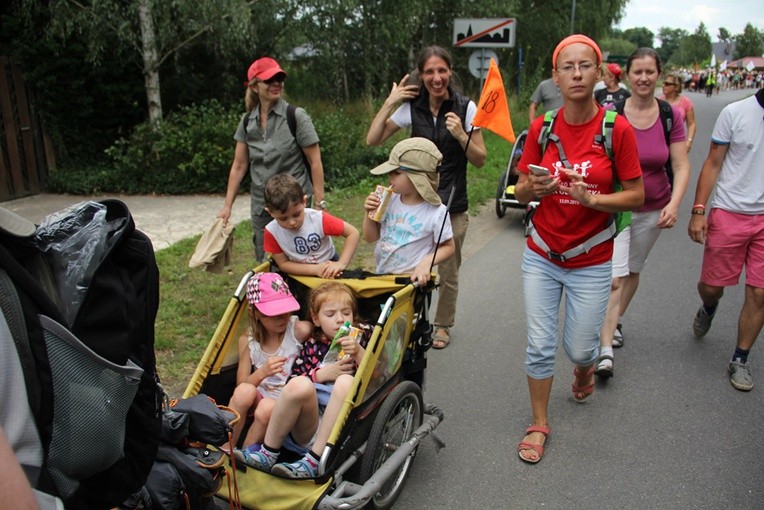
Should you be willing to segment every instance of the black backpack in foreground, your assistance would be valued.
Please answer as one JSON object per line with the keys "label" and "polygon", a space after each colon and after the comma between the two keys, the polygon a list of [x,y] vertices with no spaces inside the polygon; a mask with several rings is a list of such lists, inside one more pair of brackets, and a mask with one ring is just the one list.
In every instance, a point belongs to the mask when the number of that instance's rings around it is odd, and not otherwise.
{"label": "black backpack in foreground", "polygon": [[115,507],[144,484],[156,456],[160,437],[162,396],[155,368],[154,325],[159,299],[158,271],[151,241],[136,229],[127,207],[121,201],[84,202],[48,217],[30,239],[0,236],[0,269],[19,297],[15,311],[3,309],[3,313],[21,326],[11,330],[22,365],[30,405],[44,449],[44,460],[36,489],[58,496],[67,509],[105,509]]}

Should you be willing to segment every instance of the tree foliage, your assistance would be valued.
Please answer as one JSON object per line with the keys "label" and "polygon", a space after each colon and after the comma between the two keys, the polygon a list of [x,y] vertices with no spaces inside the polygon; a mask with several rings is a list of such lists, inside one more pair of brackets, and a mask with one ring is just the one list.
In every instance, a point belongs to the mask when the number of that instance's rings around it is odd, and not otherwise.
{"label": "tree foliage", "polygon": [[634,44],[637,48],[642,47],[648,47],[652,48],[654,45],[655,36],[652,31],[644,27],[638,27],[636,28],[631,28],[624,31],[622,38]]}
{"label": "tree foliage", "polygon": [[763,52],[764,40],[764,34],[753,26],[751,23],[747,23],[742,34],[740,34],[734,37],[735,43],[735,53],[734,58],[738,59],[749,56],[761,56]]}
{"label": "tree foliage", "polygon": [[667,27],[661,27],[658,34],[658,38],[661,42],[661,46],[657,50],[663,62],[668,62],[673,61],[675,55],[679,49],[683,40],[689,37],[689,33],[683,29],[674,29]]}
{"label": "tree foliage", "polygon": [[193,0],[177,0],[170,2],[158,0],[140,0],[133,2],[123,2],[119,0],[101,0],[88,2],[84,0],[50,0],[50,22],[46,29],[50,34],[60,37],[65,43],[74,34],[82,35],[87,44],[87,59],[94,64],[100,63],[113,44],[137,56],[131,60],[137,64],[144,78],[150,119],[155,124],[162,119],[161,90],[159,72],[164,62],[174,57],[185,48],[197,41],[205,41],[209,48],[223,56],[250,38],[251,34],[249,22],[249,7],[244,0],[220,0],[213,2],[197,2]]}
{"label": "tree foliage", "polygon": [[682,40],[676,53],[672,55],[671,62],[676,64],[685,66],[697,64],[710,58],[712,51],[711,39],[704,23],[701,22],[695,32]]}
{"label": "tree foliage", "polygon": [[602,51],[608,53],[610,57],[616,56],[623,57],[628,56],[639,47],[633,42],[629,40],[621,38],[604,38],[597,41]]}
{"label": "tree foliage", "polygon": [[[0,43],[3,55],[11,55],[21,64],[35,92],[37,104],[60,149],[68,149],[73,160],[96,158],[117,139],[128,137],[140,122],[148,120],[151,104],[169,114],[196,103],[216,98],[224,106],[241,105],[246,69],[254,59],[267,54],[279,60],[289,74],[286,91],[298,104],[301,98],[340,105],[353,100],[377,101],[389,93],[391,83],[416,67],[416,55],[425,45],[440,44],[452,51],[456,71],[470,97],[477,97],[480,81],[469,74],[467,63],[473,48],[453,48],[453,18],[517,18],[516,48],[496,50],[509,94],[520,92],[521,101],[529,96],[538,81],[550,75],[551,53],[558,42],[573,30],[600,40],[610,35],[610,27],[620,19],[627,0],[461,0],[233,0],[202,2],[185,0],[14,0],[0,4]],[[150,14],[151,31],[141,27],[141,12]],[[147,58],[147,32],[153,42],[155,57]],[[634,29],[634,38],[646,36],[649,30]]]}

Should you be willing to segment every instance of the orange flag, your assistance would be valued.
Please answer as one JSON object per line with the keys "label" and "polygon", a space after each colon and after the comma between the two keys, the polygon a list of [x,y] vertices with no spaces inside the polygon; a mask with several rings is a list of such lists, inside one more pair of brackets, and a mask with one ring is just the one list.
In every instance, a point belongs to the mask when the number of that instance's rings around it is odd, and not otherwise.
{"label": "orange flag", "polygon": [[486,128],[505,139],[511,143],[515,143],[515,136],[512,125],[504,86],[500,72],[494,60],[491,59],[487,76],[483,88],[479,102],[477,112],[472,122],[473,126],[482,127]]}

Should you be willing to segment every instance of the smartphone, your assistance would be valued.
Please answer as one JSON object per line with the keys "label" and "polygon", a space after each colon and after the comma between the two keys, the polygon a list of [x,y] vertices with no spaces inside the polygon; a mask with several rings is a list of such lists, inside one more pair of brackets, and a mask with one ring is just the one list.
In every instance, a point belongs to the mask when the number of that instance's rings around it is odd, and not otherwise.
{"label": "smartphone", "polygon": [[549,170],[547,168],[540,166],[532,164],[529,164],[528,166],[530,170],[534,175],[539,176],[546,176],[551,175]]}

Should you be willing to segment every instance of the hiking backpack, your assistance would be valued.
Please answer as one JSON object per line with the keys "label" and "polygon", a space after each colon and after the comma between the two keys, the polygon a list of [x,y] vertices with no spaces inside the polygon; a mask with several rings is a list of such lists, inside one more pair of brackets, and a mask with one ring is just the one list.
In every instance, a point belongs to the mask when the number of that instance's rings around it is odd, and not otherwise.
{"label": "hiking backpack", "polygon": [[216,508],[213,498],[227,475],[224,465],[228,457],[219,449],[212,449],[207,445],[220,446],[230,441],[233,425],[240,419],[238,413],[224,406],[219,406],[210,398],[202,393],[185,399],[165,402],[161,433],[161,441],[154,464],[144,487],[120,506],[127,510],[149,509],[156,510],[212,510]]}
{"label": "hiking backpack", "polygon": [[154,326],[159,296],[158,272],[151,241],[136,229],[127,207],[118,200],[84,202],[48,217],[32,238],[0,237],[0,282],[3,286],[3,312],[8,321],[23,369],[30,408],[40,435],[44,457],[36,489],[59,497],[67,509],[98,509],[115,507],[144,484],[157,453],[161,420],[161,391],[155,369]]}
{"label": "hiking backpack", "polygon": [[[671,143],[670,138],[673,125],[673,108],[667,101],[656,99],[659,106],[659,116],[663,128],[666,146],[670,148]],[[670,186],[673,190],[673,182],[674,176],[671,158],[670,155],[664,167],[667,174]],[[625,99],[614,103],[615,110],[618,114],[623,115],[625,104]]]}
{"label": "hiking backpack", "polygon": [[[602,145],[611,163],[611,167],[613,172],[613,183],[614,193],[623,189],[616,173],[615,155],[612,138],[613,131],[617,112],[612,110],[605,110],[604,113],[600,133],[595,135],[594,142],[600,145]],[[560,162],[568,169],[573,169],[566,156],[560,139],[553,131],[554,123],[559,112],[559,109],[546,111],[538,140],[538,143],[541,148],[541,154],[543,155],[548,145],[548,141],[552,141],[557,146],[560,158]],[[613,214],[616,227],[616,235],[631,224],[631,211],[623,211]]]}

